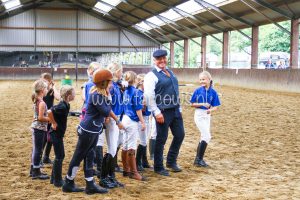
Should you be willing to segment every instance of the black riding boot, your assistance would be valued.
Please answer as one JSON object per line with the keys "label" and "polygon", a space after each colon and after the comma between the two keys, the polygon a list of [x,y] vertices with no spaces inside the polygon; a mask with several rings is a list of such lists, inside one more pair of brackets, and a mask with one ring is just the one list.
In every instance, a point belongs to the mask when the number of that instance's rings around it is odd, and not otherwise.
{"label": "black riding boot", "polygon": [[199,141],[198,146],[196,152],[196,156],[194,161],[194,165],[197,165],[198,164],[200,160],[199,158],[200,150],[200,145],[201,147],[200,143],[201,144]]}
{"label": "black riding boot", "polygon": [[74,180],[71,180],[66,177],[65,176],[65,180],[64,183],[62,187],[62,191],[65,192],[82,192],[85,190],[82,188],[78,188],[75,184]]}
{"label": "black riding boot", "polygon": [[115,173],[116,166],[115,168],[115,163],[114,161],[117,155],[113,158],[113,159],[111,163],[112,163],[112,164],[109,169],[109,178],[112,183],[117,187],[124,187],[124,184],[120,183],[116,178]]}
{"label": "black riding boot", "polygon": [[196,166],[201,167],[208,167],[208,166],[203,159],[204,155],[207,145],[208,144],[204,141],[201,141],[200,146],[198,153],[198,156],[199,160],[197,164],[196,165]]}
{"label": "black riding boot", "polygon": [[144,171],[144,169],[142,165],[142,160],[143,146],[139,144],[136,152],[136,160],[137,170],[140,171]]}
{"label": "black riding boot", "polygon": [[54,186],[58,187],[62,187],[64,183],[64,181],[62,179],[62,167],[63,159],[55,159],[53,165],[52,171],[53,175],[53,182]]}
{"label": "black riding boot", "polygon": [[101,175],[101,176],[100,180],[99,185],[105,188],[109,188],[110,189],[116,187],[116,185],[110,181],[109,176],[109,172],[112,161],[112,156],[108,153],[107,152],[104,156],[102,164]]}
{"label": "black riding boot", "polygon": [[155,147],[156,139],[150,139],[149,142],[149,148],[150,160],[154,160],[154,153]]}
{"label": "black riding boot", "polygon": [[97,177],[100,178],[101,178],[102,165],[103,159],[103,147],[101,146],[96,146],[95,153],[96,154],[95,158],[95,162],[97,167],[96,166],[97,172]]}
{"label": "black riding boot", "polygon": [[104,193],[108,193],[108,190],[105,188],[103,188],[95,184],[94,180],[90,181],[86,181],[86,186],[85,190],[86,194],[92,194],[99,193],[103,194]]}
{"label": "black riding boot", "polygon": [[147,156],[147,146],[142,146],[143,149],[142,154],[142,164],[143,168],[151,168],[151,167],[148,161]]}

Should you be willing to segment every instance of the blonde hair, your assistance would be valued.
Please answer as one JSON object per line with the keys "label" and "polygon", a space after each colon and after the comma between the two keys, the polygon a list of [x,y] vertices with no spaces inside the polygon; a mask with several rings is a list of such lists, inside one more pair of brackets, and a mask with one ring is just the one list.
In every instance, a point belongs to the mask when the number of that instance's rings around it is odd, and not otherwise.
{"label": "blonde hair", "polygon": [[117,81],[117,78],[115,77],[115,73],[123,68],[122,67],[122,66],[116,63],[110,63],[107,67],[108,70],[111,71],[112,75],[113,73],[113,80],[116,81]]}
{"label": "blonde hair", "polygon": [[68,85],[63,85],[60,90],[60,94],[62,99],[65,101],[67,100],[68,96],[72,95],[72,93],[74,90],[74,88],[72,86]]}
{"label": "blonde hair", "polygon": [[137,76],[137,80],[138,84],[137,87],[141,86],[142,85],[143,85],[144,78],[146,74],[138,74]]}
{"label": "blonde hair", "polygon": [[49,73],[42,73],[41,76],[41,78],[47,80],[49,82],[53,81],[52,80],[52,75]]}
{"label": "blonde hair", "polygon": [[124,77],[125,81],[127,81],[129,85],[133,85],[135,83],[137,76],[137,74],[135,72],[131,71],[127,71],[126,73],[125,71]]}
{"label": "blonde hair", "polygon": [[33,84],[33,90],[34,90],[32,95],[31,97],[33,102],[36,103],[38,94],[42,91],[48,87],[46,82],[44,80],[40,79],[36,81]]}
{"label": "blonde hair", "polygon": [[87,71],[89,75],[92,75],[94,71],[97,71],[95,70],[99,69],[103,68],[101,64],[97,62],[91,62],[88,67]]}
{"label": "blonde hair", "polygon": [[211,74],[207,71],[204,71],[200,73],[199,76],[200,79],[200,76],[204,76],[208,78],[210,82],[210,86],[212,86],[213,82]]}

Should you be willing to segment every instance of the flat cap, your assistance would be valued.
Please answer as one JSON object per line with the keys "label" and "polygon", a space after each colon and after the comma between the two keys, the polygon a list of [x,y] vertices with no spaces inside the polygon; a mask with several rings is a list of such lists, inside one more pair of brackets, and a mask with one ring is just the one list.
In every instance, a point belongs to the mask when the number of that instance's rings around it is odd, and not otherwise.
{"label": "flat cap", "polygon": [[167,56],[167,51],[165,50],[159,49],[155,51],[154,50],[153,57],[158,58],[158,57]]}

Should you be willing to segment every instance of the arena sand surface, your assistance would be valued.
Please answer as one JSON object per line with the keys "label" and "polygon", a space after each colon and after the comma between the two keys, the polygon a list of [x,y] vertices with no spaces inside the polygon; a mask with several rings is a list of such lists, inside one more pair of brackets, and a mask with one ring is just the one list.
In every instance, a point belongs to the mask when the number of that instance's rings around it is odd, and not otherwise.
{"label": "arena sand surface", "polygon": [[[183,113],[186,135],[178,161],[183,169],[182,173],[171,173],[171,177],[161,177],[149,170],[144,174],[150,179],[146,182],[134,181],[117,174],[118,179],[127,185],[124,189],[114,189],[105,195],[95,195],[89,196],[83,193],[67,194],[49,184],[49,180],[45,181],[31,180],[28,176],[30,162],[31,142],[31,133],[29,128],[33,113],[30,99],[32,82],[20,81],[1,81],[0,86],[1,101],[0,154],[0,199],[130,199],[217,199],[300,199],[300,168],[299,164],[300,110],[300,94],[280,93],[219,86],[215,86],[221,95],[222,107],[213,115],[212,126],[213,138],[208,147],[205,159],[212,166],[206,169],[194,167],[193,162],[199,138],[199,133],[194,123],[193,116],[194,110],[188,106],[183,106]],[[77,140],[76,129],[79,119],[71,116],[68,122],[68,128],[65,139],[66,157],[64,163],[63,175],[65,174]],[[81,107],[80,90],[80,85],[78,83],[76,101],[71,104],[72,110]],[[82,168],[76,177],[76,183],[80,186],[85,186]],[[197,86],[180,87],[181,92],[192,92]],[[42,170],[50,174],[51,167],[47,166]],[[168,143],[173,136],[169,136]]]}

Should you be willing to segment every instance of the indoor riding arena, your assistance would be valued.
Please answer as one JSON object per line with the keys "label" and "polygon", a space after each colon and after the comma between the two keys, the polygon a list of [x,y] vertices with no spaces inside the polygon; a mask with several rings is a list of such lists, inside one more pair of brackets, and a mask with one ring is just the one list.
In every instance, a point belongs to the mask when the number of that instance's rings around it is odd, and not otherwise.
{"label": "indoor riding arena", "polygon": [[[300,1],[296,0],[88,0],[0,0],[0,120],[0,199],[124,199],[128,200],[167,199],[300,199],[300,104],[299,33]],[[139,173],[146,177],[146,182],[124,177],[122,172],[115,171],[115,177],[125,186],[109,189],[108,193],[88,195],[84,192],[68,193],[50,183],[50,179],[42,180],[30,177],[34,139],[31,125],[34,119],[32,96],[34,91],[33,84],[44,73],[50,74],[57,89],[64,85],[71,85],[75,90],[75,100],[70,102],[70,108],[64,140],[65,155],[62,166],[62,177],[64,181],[78,140],[77,128],[80,123],[83,104],[83,88],[88,78],[87,71],[90,63],[95,62],[105,68],[111,63],[116,63],[123,67],[123,74],[129,71],[146,74],[155,69],[156,57],[152,55],[157,49],[167,50],[167,66],[178,80],[185,136],[178,155],[177,163],[183,171],[176,173],[170,170],[170,176],[165,176],[155,173],[148,144],[146,153],[151,167]],[[194,164],[201,133],[195,123],[194,116],[195,108],[191,106],[190,100],[195,90],[200,87],[199,74],[207,70],[211,75],[213,83],[212,87],[217,93],[221,104],[217,110],[211,112],[211,140],[208,145],[204,158],[209,167],[201,167]],[[55,153],[52,146],[49,157],[50,163],[41,163],[40,171],[51,177]],[[82,161],[74,182],[79,187],[86,188],[83,163]],[[164,164],[166,165],[167,155],[173,136],[170,129],[164,151]],[[117,163],[123,171],[121,150],[117,154]],[[94,176],[94,183],[99,187],[99,178]],[[103,148],[104,155],[108,149],[106,141]],[[58,104],[60,100],[54,100],[54,105]]]}

